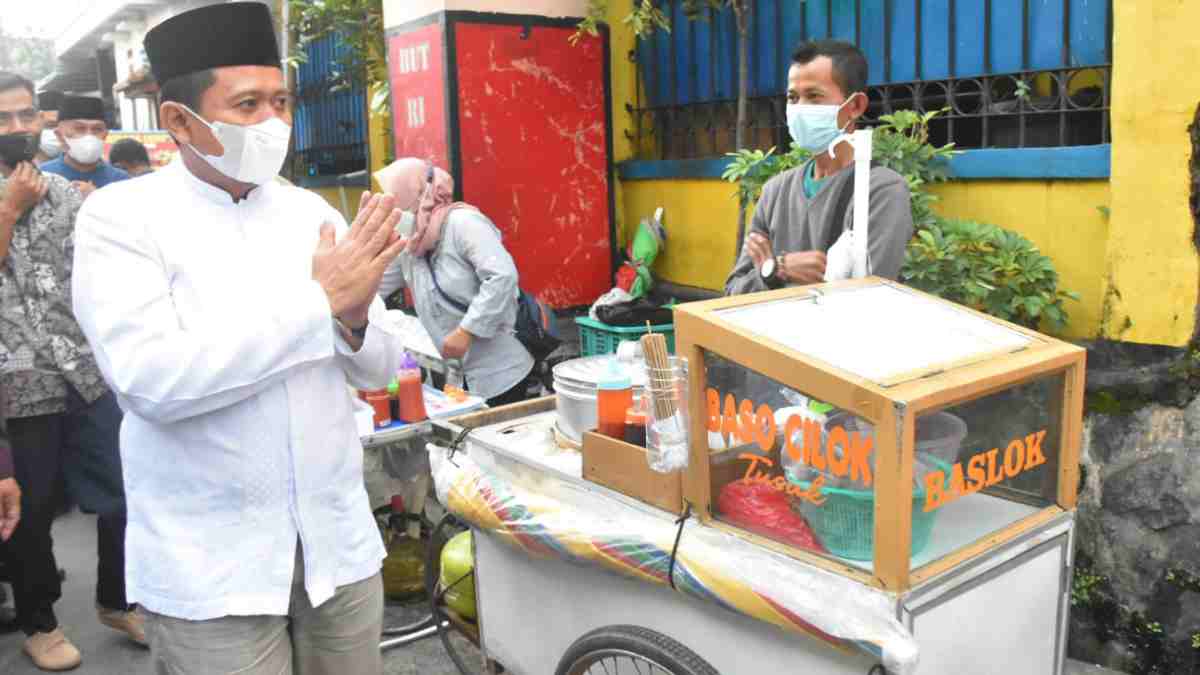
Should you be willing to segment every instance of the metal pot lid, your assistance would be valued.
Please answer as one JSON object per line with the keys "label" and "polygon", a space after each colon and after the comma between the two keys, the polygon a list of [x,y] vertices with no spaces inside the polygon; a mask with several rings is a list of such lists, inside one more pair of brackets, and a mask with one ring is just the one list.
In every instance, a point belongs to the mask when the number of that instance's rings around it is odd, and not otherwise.
{"label": "metal pot lid", "polygon": [[[563,362],[555,366],[552,372],[556,383],[561,383],[594,389],[599,381],[606,373],[610,359],[616,359],[615,355],[599,355],[575,359]],[[622,366],[628,369],[635,389],[644,386],[646,379],[645,368],[626,362],[622,362]]]}

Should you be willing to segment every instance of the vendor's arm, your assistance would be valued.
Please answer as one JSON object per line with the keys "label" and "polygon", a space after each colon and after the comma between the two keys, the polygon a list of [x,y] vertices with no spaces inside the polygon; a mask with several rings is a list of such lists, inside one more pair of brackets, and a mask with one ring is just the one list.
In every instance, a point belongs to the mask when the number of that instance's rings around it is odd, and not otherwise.
{"label": "vendor's arm", "polygon": [[518,285],[518,273],[512,257],[503,245],[500,235],[492,223],[479,213],[460,212],[455,219],[450,235],[454,245],[462,256],[473,268],[480,284],[478,292],[470,304],[466,314],[460,323],[460,328],[474,338],[488,339],[497,336],[509,311],[514,306]]}
{"label": "vendor's arm", "polygon": [[870,197],[869,242],[869,256],[872,274],[894,280],[898,277],[905,258],[906,248],[914,232],[909,188],[904,178],[891,170],[877,169],[872,172],[872,185]]}
{"label": "vendor's arm", "polygon": [[185,328],[175,310],[166,268],[144,227],[115,216],[124,206],[98,197],[88,200],[80,212],[76,228],[73,297],[75,315],[92,346],[104,376],[131,411],[152,422],[166,424],[212,412],[245,400],[301,369],[334,356],[335,331],[331,328],[331,308],[324,289],[315,281],[298,282],[283,293],[274,288],[270,294],[250,288],[239,298],[241,306],[218,306],[196,323],[193,318]]}
{"label": "vendor's arm", "polygon": [[[752,253],[753,246],[752,235],[765,238],[768,243],[772,240],[769,224],[770,216],[774,209],[776,196],[776,183],[772,182],[766,185],[754,211],[747,236],[735,265],[725,283],[725,295],[729,296],[746,294],[764,291],[769,289],[760,272],[759,265],[755,264],[755,257]],[[773,256],[775,252],[771,251],[767,254]]]}

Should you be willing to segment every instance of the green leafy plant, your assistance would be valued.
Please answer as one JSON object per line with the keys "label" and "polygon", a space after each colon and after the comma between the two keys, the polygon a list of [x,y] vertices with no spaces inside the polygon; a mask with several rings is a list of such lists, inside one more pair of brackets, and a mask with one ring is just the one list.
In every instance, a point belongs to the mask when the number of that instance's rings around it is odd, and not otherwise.
{"label": "green leafy plant", "polygon": [[1079,300],[1078,294],[1058,289],[1058,276],[1050,259],[1045,256],[1029,241],[1020,235],[989,224],[958,220],[940,220],[917,232],[908,248],[901,275],[906,283],[939,296],[1033,329],[1044,325],[1053,331],[1061,331],[1069,318],[1063,304],[1066,299]]}
{"label": "green leafy plant", "polygon": [[385,115],[390,113],[390,101],[386,42],[383,15],[383,0],[289,0],[290,26],[297,36],[300,48],[289,59],[293,67],[308,61],[304,49],[309,43],[335,34],[343,47],[337,62],[337,68],[329,84],[330,91],[361,87],[373,93],[371,103],[374,112]]}
{"label": "green leafy plant", "polygon": [[1104,577],[1084,570],[1076,570],[1072,580],[1071,603],[1073,607],[1082,607],[1092,604],[1099,586],[1105,581]]}
{"label": "green leafy plant", "polygon": [[1192,634],[1191,639],[1192,648],[1195,649],[1200,650],[1200,633]]}

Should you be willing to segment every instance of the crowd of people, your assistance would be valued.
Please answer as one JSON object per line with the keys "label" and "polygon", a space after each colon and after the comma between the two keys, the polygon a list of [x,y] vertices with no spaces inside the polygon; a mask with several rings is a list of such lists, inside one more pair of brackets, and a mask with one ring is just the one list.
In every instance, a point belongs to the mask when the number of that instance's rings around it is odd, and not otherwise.
{"label": "crowd of people", "polygon": [[[379,389],[398,371],[404,351],[402,336],[386,319],[383,298],[402,287],[409,289],[419,319],[447,359],[462,360],[466,388],[495,406],[521,400],[534,383],[535,360],[515,334],[519,274],[495,224],[476,207],[456,201],[452,176],[423,158],[403,158],[375,174],[382,191],[364,194],[351,223],[318,196],[278,180],[291,142],[291,101],[269,10],[259,2],[232,2],[184,12],[154,27],[144,48],[160,90],[159,122],[180,148],[177,160],[156,172],[140,143],[122,139],[102,158],[109,130],[102,100],[40,91],[20,74],[0,72],[0,384],[5,397],[0,437],[0,567],[14,589],[17,624],[27,637],[23,648],[36,667],[53,672],[77,667],[83,657],[59,625],[53,607],[63,593],[50,533],[64,500],[97,515],[97,619],[148,648],[155,673],[379,673],[383,597],[379,571],[384,552],[363,484],[362,459],[350,388]],[[787,120],[795,141],[812,152],[815,160],[768,183],[725,292],[742,293],[823,280],[830,248],[853,220],[838,187],[851,181],[852,153],[827,152],[866,110],[866,61],[856,48],[839,43],[813,43],[792,56]],[[894,277],[912,226],[905,181],[889,169],[872,170],[871,254],[878,274]]]}

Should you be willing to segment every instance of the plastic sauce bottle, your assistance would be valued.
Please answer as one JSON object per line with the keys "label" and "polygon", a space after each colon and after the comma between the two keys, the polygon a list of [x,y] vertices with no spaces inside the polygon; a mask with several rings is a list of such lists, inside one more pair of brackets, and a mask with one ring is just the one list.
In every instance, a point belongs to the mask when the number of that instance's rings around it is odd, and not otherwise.
{"label": "plastic sauce bottle", "polygon": [[616,358],[610,360],[608,370],[597,384],[597,407],[598,433],[617,439],[624,439],[626,413],[633,404],[632,382],[630,376]]}
{"label": "plastic sauce bottle", "polygon": [[401,365],[401,370],[398,375],[397,382],[398,389],[397,394],[400,419],[406,423],[414,423],[423,421],[428,418],[425,408],[421,371],[418,364],[411,354],[406,354]]}
{"label": "plastic sauce bottle", "polygon": [[636,406],[629,408],[626,414],[624,437],[625,442],[645,449],[647,440],[647,433],[646,428],[647,418],[646,414]]}

